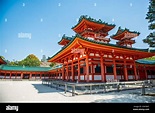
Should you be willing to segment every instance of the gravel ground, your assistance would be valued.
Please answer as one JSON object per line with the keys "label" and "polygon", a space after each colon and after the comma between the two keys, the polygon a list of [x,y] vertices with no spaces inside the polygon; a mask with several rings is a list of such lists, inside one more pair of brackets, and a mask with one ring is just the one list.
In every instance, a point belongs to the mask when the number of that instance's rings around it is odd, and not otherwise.
{"label": "gravel ground", "polygon": [[[99,94],[80,95],[72,96],[72,94],[68,92],[65,95],[64,91],[58,90],[54,89],[56,88],[51,88],[45,85],[43,85],[42,86],[41,81],[0,81],[0,102],[3,103],[15,103],[13,102],[20,103],[28,103],[26,102],[33,103],[57,103],[88,103],[92,102],[99,103],[155,103],[155,96],[142,96],[140,95],[141,91],[141,89],[132,90],[128,90],[119,92],[111,92],[107,93]],[[155,88],[148,88],[147,87],[146,92],[151,92],[155,93]]]}

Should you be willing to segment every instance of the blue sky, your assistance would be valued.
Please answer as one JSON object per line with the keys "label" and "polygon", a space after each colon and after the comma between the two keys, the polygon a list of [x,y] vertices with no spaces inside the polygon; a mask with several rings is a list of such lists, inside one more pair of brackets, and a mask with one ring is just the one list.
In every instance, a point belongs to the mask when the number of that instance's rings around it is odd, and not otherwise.
{"label": "blue sky", "polygon": [[[132,47],[139,48],[148,48],[148,44],[143,43],[142,39],[144,39],[151,31],[148,30],[148,22],[145,18],[148,10],[149,2],[148,0],[0,0],[0,55],[4,56],[7,60],[21,60],[25,58],[28,54],[35,54],[40,60],[43,54],[47,56],[45,57],[52,56],[62,48],[57,42],[61,40],[62,35],[65,34],[68,36],[72,36],[76,34],[71,28],[78,23],[77,21],[81,15],[87,15],[95,19],[100,19],[110,24],[114,24],[117,26],[110,31],[108,37],[116,33],[119,26],[130,29],[132,31],[137,31],[141,33],[135,40],[136,42]],[[115,44],[115,42],[112,38],[110,43]],[[27,36],[21,36],[22,33],[29,35]]]}

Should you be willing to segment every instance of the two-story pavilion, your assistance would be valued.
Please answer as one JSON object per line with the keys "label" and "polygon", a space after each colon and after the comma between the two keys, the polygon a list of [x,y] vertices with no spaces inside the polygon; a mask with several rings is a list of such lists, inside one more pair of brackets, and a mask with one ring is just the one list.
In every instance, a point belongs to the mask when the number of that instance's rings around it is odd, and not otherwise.
{"label": "two-story pavilion", "polygon": [[68,37],[64,35],[58,43],[64,47],[48,60],[50,62],[55,62],[59,63],[63,66],[56,72],[52,70],[49,72],[53,73],[54,78],[59,79],[70,81],[87,82],[105,82],[109,80],[123,80],[127,81],[130,80],[149,79],[148,71],[152,73],[151,77],[155,75],[155,65],[151,65],[146,63],[142,63],[142,61],[137,62],[138,59],[142,59],[148,57],[154,56],[155,55],[152,51],[148,51],[148,49],[143,49],[133,48],[132,45],[136,41],[132,39],[136,37],[141,33],[135,31],[131,31],[128,29],[123,29],[119,28],[116,34],[112,35],[111,38],[117,40],[116,44],[110,44],[110,38],[107,37],[109,31],[113,29],[116,25],[106,23],[86,16],[81,16],[78,23],[72,29],[77,34],[73,37]]}

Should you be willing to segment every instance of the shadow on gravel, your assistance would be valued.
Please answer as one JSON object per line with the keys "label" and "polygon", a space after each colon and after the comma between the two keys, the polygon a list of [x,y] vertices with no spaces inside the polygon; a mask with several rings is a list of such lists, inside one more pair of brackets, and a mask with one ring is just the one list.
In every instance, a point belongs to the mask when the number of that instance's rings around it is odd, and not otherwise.
{"label": "shadow on gravel", "polygon": [[71,94],[72,93],[68,93],[70,94],[69,96],[67,92],[66,95],[62,89],[58,89],[58,90],[55,88],[48,87],[42,84],[32,84],[34,88],[39,92],[37,93],[55,93],[56,92],[66,97],[72,97]]}
{"label": "shadow on gravel", "polygon": [[62,92],[62,91],[54,89],[55,88],[48,87],[42,84],[32,84],[34,87],[38,92],[39,93],[47,93],[58,92]]}

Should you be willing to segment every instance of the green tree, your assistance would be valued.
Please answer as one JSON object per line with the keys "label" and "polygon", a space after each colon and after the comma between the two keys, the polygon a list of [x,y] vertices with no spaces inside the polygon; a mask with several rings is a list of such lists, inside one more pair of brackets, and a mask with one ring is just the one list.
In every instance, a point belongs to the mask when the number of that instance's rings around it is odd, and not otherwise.
{"label": "green tree", "polygon": [[9,60],[8,65],[14,66],[18,66],[18,61],[10,61]]}
{"label": "green tree", "polygon": [[51,61],[50,67],[52,67],[56,66],[56,63],[52,62]]}
{"label": "green tree", "polygon": [[[155,30],[155,0],[150,0],[149,3],[148,11],[146,15],[146,19],[148,20],[149,26],[148,25],[149,30]],[[155,47],[155,31],[154,31],[151,33],[144,39],[143,40],[144,43],[149,43],[147,44],[151,47]]]}
{"label": "green tree", "polygon": [[35,55],[31,54],[27,56],[24,60],[20,61],[19,61],[18,65],[23,66],[23,65],[26,66],[40,66],[41,61],[40,63],[40,61]]}
{"label": "green tree", "polygon": [[155,56],[150,57],[144,59],[151,60],[155,60]]}

